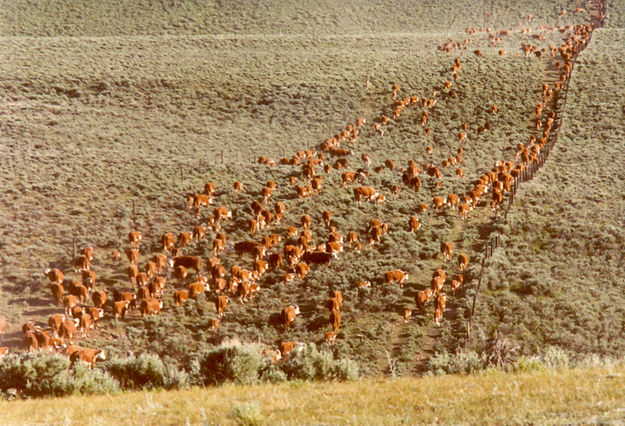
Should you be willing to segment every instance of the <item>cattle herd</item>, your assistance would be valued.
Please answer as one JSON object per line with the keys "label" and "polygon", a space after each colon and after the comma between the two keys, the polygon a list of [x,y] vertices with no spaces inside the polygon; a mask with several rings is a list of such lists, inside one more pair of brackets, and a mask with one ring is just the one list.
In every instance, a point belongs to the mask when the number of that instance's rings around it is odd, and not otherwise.
{"label": "cattle herd", "polygon": [[[202,295],[215,303],[215,316],[211,321],[211,329],[217,330],[226,319],[229,305],[234,299],[243,305],[261,292],[267,271],[277,271],[282,278],[280,286],[302,282],[316,265],[330,264],[347,250],[359,254],[364,244],[373,250],[390,227],[381,218],[371,217],[366,230],[338,230],[331,211],[325,210],[318,215],[289,216],[289,204],[323,192],[324,177],[339,171],[343,189],[353,186],[354,208],[367,209],[362,203],[385,203],[386,196],[403,190],[420,192],[422,179],[431,179],[437,189],[446,175],[466,179],[461,166],[469,128],[467,123],[458,123],[457,148],[440,163],[409,161],[403,169],[390,158],[383,165],[371,168],[371,156],[363,152],[359,161],[353,159],[359,136],[368,128],[373,137],[381,137],[388,123],[399,120],[410,109],[417,109],[417,124],[428,138],[432,132],[428,126],[432,111],[443,96],[455,96],[455,84],[462,75],[463,62],[456,56],[448,69],[448,78],[426,96],[400,96],[400,86],[392,84],[393,114],[372,119],[358,118],[314,149],[298,151],[293,156],[279,159],[277,164],[300,168],[300,178],[292,175],[284,182],[267,181],[259,192],[249,192],[257,197],[247,209],[234,212],[229,206],[213,206],[217,189],[239,193],[247,191],[240,181],[225,185],[207,182],[202,190],[186,197],[186,206],[197,224],[182,232],[168,232],[160,236],[158,250],[151,252],[140,231],[128,232],[125,248],[110,252],[110,264],[126,271],[128,290],[108,289],[98,281],[98,273],[92,265],[97,253],[92,247],[83,247],[73,262],[72,278],[59,269],[46,269],[45,274],[52,299],[59,305],[59,312],[50,316],[46,326],[27,322],[22,328],[26,351],[58,350],[68,355],[72,362],[83,361],[92,366],[106,356],[102,350],[74,345],[76,340],[89,334],[103,318],[125,321],[128,315],[159,315],[164,308],[163,300],[171,300],[171,306],[180,307]],[[431,204],[422,204],[406,217],[406,230],[418,233],[426,210],[439,214],[446,210],[456,211],[463,222],[478,209],[497,211],[527,166],[536,161],[548,139],[555,119],[555,99],[570,75],[573,60],[587,43],[595,24],[541,28],[543,33],[558,31],[565,35],[562,46],[545,48],[522,44],[524,56],[548,54],[557,61],[558,81],[545,83],[533,117],[536,133],[526,142],[519,142],[514,158],[501,159],[488,171],[478,176],[467,193],[433,197]],[[416,292],[415,307],[422,314],[429,301],[434,300],[434,324],[441,325],[448,297],[462,287],[470,259],[448,240],[440,243],[441,265],[433,271],[429,287]],[[393,269],[376,276],[365,276],[352,287],[359,291],[369,291],[372,282],[403,287],[409,284],[409,271]],[[340,334],[343,293],[334,289],[328,300],[328,329],[323,338],[332,345]],[[512,31],[467,28],[468,40],[446,42],[438,48],[448,54],[457,49],[467,49],[473,35],[484,31],[493,46]],[[231,241],[223,226],[236,214],[237,218],[245,216],[250,238],[242,241]],[[384,190],[364,185],[372,172],[379,172],[386,167],[398,180]],[[279,348],[266,350],[264,355],[276,362],[303,347],[301,342],[283,341]],[[279,315],[284,332],[290,329],[302,313],[298,304],[283,307]],[[210,241],[211,257],[203,258],[189,253],[189,246]],[[221,262],[229,250],[238,254],[239,264],[226,268]],[[604,5],[600,0],[589,1],[589,8],[598,13],[599,22],[603,19]],[[294,196],[289,199],[276,199],[278,185]],[[315,240],[311,229],[316,221],[325,232]],[[272,168],[276,163],[263,155],[256,162]],[[492,115],[502,112],[496,104],[482,105]],[[7,320],[0,316],[0,337],[7,326]],[[410,321],[414,311],[404,309],[404,322]],[[477,132],[489,132],[491,124],[478,127]],[[429,145],[423,155],[427,158],[435,148]],[[281,223],[288,224],[283,232],[276,231]],[[8,348],[0,348],[0,357],[8,352]],[[483,58],[483,53],[477,49],[474,54]],[[545,37],[536,33],[536,41]],[[507,54],[500,49],[499,56]]]}

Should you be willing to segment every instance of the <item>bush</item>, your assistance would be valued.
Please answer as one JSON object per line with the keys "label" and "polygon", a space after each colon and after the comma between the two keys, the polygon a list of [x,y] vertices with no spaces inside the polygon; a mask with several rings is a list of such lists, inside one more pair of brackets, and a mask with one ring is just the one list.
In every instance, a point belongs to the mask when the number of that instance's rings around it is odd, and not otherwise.
{"label": "bush", "polygon": [[91,394],[115,392],[119,389],[118,383],[109,375],[99,369],[91,370],[85,365],[77,364],[72,371],[69,370],[70,362],[67,357],[57,354],[39,353],[22,357],[15,355],[7,356],[0,365],[0,390],[6,395],[11,395],[27,397],[34,397],[63,396],[80,393]]}
{"label": "bush", "polygon": [[446,352],[438,353],[428,361],[428,369],[435,374],[470,374],[484,369],[487,365],[485,357],[473,351],[468,351],[455,354],[450,354]]}
{"label": "bush", "polygon": [[72,377],[73,393],[86,394],[107,394],[117,392],[119,391],[119,383],[108,373],[100,369],[90,369],[86,364],[78,363],[72,369],[73,375]]}
{"label": "bush", "polygon": [[201,356],[199,362],[199,372],[204,384],[214,385],[232,382],[239,384],[251,384],[258,380],[261,363],[261,356],[251,347],[243,345],[222,345]]}
{"label": "bush", "polygon": [[308,344],[304,349],[292,358],[283,364],[282,369],[286,374],[289,379],[314,380],[354,380],[358,378],[359,370],[357,363],[348,359],[343,359],[335,360],[331,353],[323,351],[319,351],[314,344]]}
{"label": "bush", "polygon": [[165,386],[167,375],[165,366],[161,359],[155,355],[149,354],[142,354],[138,357],[120,358],[111,360],[107,367],[107,371],[118,380],[123,389],[151,389]]}

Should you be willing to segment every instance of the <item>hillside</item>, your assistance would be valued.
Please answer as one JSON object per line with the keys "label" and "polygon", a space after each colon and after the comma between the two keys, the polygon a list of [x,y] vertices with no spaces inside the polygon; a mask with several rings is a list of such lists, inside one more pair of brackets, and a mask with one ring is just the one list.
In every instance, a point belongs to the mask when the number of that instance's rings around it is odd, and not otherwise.
{"label": "hillside", "polygon": [[[422,373],[432,355],[465,347],[484,352],[497,334],[520,347],[518,354],[535,354],[552,344],[578,354],[618,355],[623,347],[620,331],[625,317],[617,302],[623,297],[622,214],[622,180],[618,170],[623,117],[617,106],[622,93],[622,4],[609,2],[605,28],[597,30],[572,73],[558,143],[544,167],[531,182],[520,186],[506,223],[496,223],[486,197],[464,222],[453,209],[433,210],[433,197],[467,194],[496,161],[514,160],[517,147],[538,133],[533,116],[546,82],[552,87],[560,75],[548,47],[561,45],[575,24],[597,23],[596,8],[575,12],[584,2],[477,2],[469,10],[460,2],[355,2],[346,6],[324,1],[311,8],[280,2],[78,2],[69,14],[66,3],[1,2],[0,50],[10,59],[0,65],[1,134],[0,155],[8,160],[0,172],[2,233],[0,287],[0,311],[11,323],[0,344],[23,352],[21,325],[29,320],[45,326],[48,316],[62,311],[51,296],[43,270],[58,267],[72,280],[72,248],[95,247],[99,289],[134,290],[126,275],[127,259],[118,265],[110,260],[111,251],[128,249],[126,234],[135,228],[143,233],[139,266],[161,251],[159,240],[164,233],[189,231],[208,220],[217,206],[232,208],[233,218],[222,225],[229,245],[219,257],[227,272],[236,264],[252,270],[252,259],[234,254],[233,243],[274,233],[284,236],[274,253],[296,240],[284,238],[287,225],[301,229],[300,218],[307,213],[313,218],[311,246],[325,243],[330,235],[320,216],[325,209],[333,213],[332,223],[343,236],[356,231],[363,245],[361,253],[347,247],[330,265],[312,266],[310,274],[285,285],[281,279],[290,269],[285,265],[259,278],[260,292],[244,305],[234,294],[218,331],[209,328],[215,315],[215,289],[180,308],[173,305],[172,292],[196,280],[195,273],[179,284],[169,273],[162,316],[143,318],[134,310],[124,322],[113,319],[110,301],[100,327],[81,340],[80,345],[105,348],[111,356],[152,352],[184,369],[195,354],[225,341],[257,342],[274,349],[283,341],[314,342],[337,357],[357,360],[364,375]],[[342,169],[316,170],[324,179],[320,193],[299,201],[289,179],[305,184],[300,167],[257,165],[259,155],[278,161],[306,149],[315,149],[360,117],[367,119],[356,142],[345,142],[349,171],[364,167],[371,172],[365,183],[386,195],[385,203],[355,203],[352,187],[342,188]],[[278,184],[266,208],[282,200],[287,206],[284,220],[250,237],[251,205],[269,179]],[[447,270],[447,307],[441,327],[433,325],[434,306],[416,311],[414,296],[429,286],[434,270]],[[468,343],[464,334],[484,248],[494,229],[504,229],[503,245],[489,261],[474,320],[478,331]],[[327,304],[332,290],[343,292],[342,323],[334,346],[323,343],[330,328]],[[218,187],[212,204],[199,218],[187,207],[186,194],[201,192],[208,180]],[[398,98],[419,97],[379,132],[371,125],[394,113],[393,84],[398,85]],[[411,159],[423,169],[420,191],[415,192],[402,183],[402,171]],[[456,256],[464,251],[470,260],[462,288],[452,295],[448,284],[458,271]],[[388,224],[388,232],[374,246],[367,245],[367,228],[372,217]],[[291,330],[284,331],[278,316],[282,308],[297,303],[302,311]],[[214,234],[183,249],[183,253],[210,259]],[[410,274],[404,288],[383,284],[385,271],[402,268]],[[454,246],[453,262],[443,262],[439,246],[449,240]],[[416,232],[408,232],[408,218],[418,215],[422,227]],[[544,48],[545,54],[524,55],[522,44]],[[426,176],[424,164],[438,166],[444,177]],[[441,50],[450,39],[464,44],[462,49]],[[463,148],[462,164],[443,166]],[[456,57],[463,64],[455,80],[450,70]],[[404,324],[403,309],[413,309],[413,320]],[[369,291],[355,286],[361,279],[372,282]],[[244,184],[242,194],[231,189],[236,180]],[[361,160],[363,153],[371,155],[370,167]],[[588,110],[607,115],[599,122]],[[431,207],[417,214],[420,203]],[[461,166],[466,176],[455,175]]]}

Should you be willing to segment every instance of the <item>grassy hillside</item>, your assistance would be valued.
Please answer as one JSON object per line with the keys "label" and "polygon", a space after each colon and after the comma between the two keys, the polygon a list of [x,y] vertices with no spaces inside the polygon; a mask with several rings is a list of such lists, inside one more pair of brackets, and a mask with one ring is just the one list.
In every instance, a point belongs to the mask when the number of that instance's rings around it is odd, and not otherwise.
{"label": "grassy hillside", "polygon": [[624,371],[622,366],[509,374],[492,372],[477,376],[445,376],[337,383],[296,383],[276,385],[235,386],[165,392],[138,392],[101,396],[81,396],[58,399],[0,402],[4,424],[55,423],[61,419],[68,424],[88,423],[109,424],[169,424],[185,422],[192,424],[297,424],[324,423],[341,424],[470,423],[587,423],[622,422]]}
{"label": "grassy hillside", "polygon": [[625,180],[621,169],[623,141],[625,135],[624,110],[614,107],[625,94],[625,90],[619,82],[623,79],[625,34],[622,30],[598,30],[593,36],[593,41],[580,57],[571,82],[560,138],[546,165],[533,181],[524,186],[509,215],[503,238],[503,247],[496,251],[486,275],[487,289],[482,297],[479,309],[486,314],[481,319],[484,333],[489,336],[495,328],[512,341],[521,345],[525,351],[537,351],[546,343],[557,345],[581,356],[591,353],[603,355],[622,353],[624,343],[621,338],[625,324],[625,312],[618,301],[625,297],[625,259],[623,250],[625,217]]}
{"label": "grassy hillside", "polygon": [[[452,241],[456,250],[477,261],[489,232],[490,210],[482,207],[463,223],[452,210],[420,214],[422,228],[415,234],[407,232],[408,219],[420,204],[450,193],[464,194],[495,161],[512,159],[517,145],[533,135],[532,114],[541,96],[543,82],[558,78],[552,58],[524,57],[520,44],[560,45],[563,34],[542,26],[590,22],[589,13],[574,13],[580,3],[515,2],[515,6],[478,1],[469,11],[462,3],[432,4],[357,2],[347,9],[329,1],[306,11],[296,4],[162,2],[145,8],[141,3],[82,2],[68,14],[65,3],[3,2],[4,24],[0,47],[9,59],[0,66],[2,117],[0,155],[10,160],[0,172],[2,232],[0,291],[0,311],[10,319],[10,329],[1,344],[21,349],[21,324],[29,319],[44,324],[48,315],[61,311],[51,298],[42,270],[59,266],[71,279],[72,238],[79,247],[94,245],[97,252],[94,266],[101,289],[132,289],[125,275],[126,260],[118,267],[109,260],[110,250],[126,248],[124,237],[132,228],[144,232],[140,266],[159,250],[157,242],[163,233],[189,231],[212,212],[205,209],[201,220],[186,208],[185,193],[200,192],[208,180],[218,185],[214,206],[227,205],[235,214],[224,226],[230,244],[250,238],[246,228],[251,203],[269,178],[279,183],[269,206],[280,199],[288,205],[285,221],[263,232],[284,234],[287,225],[298,226],[302,214],[312,215],[314,244],[324,243],[329,235],[321,220],[321,212],[328,208],[341,235],[355,230],[363,240],[370,218],[378,217],[389,224],[389,231],[376,246],[357,253],[348,249],[331,265],[315,267],[305,280],[282,285],[285,267],[262,277],[260,294],[244,306],[233,298],[219,331],[208,330],[215,313],[212,293],[177,309],[171,302],[175,279],[169,279],[163,316],[143,319],[135,311],[125,322],[112,320],[110,306],[100,328],[80,344],[106,348],[112,355],[149,351],[187,367],[191,354],[231,338],[276,347],[283,339],[323,344],[325,331],[330,330],[326,305],[331,290],[341,290],[345,297],[342,326],[336,344],[329,348],[335,356],[356,359],[365,375],[413,373],[422,370],[427,359],[437,351],[455,351],[461,344],[477,267],[473,264],[465,274],[466,286],[450,299],[442,328],[432,326],[432,306],[404,325],[403,308],[414,309],[415,292],[428,287],[433,270],[444,266],[450,276],[458,272],[455,263],[444,264],[439,253],[440,242]],[[302,183],[300,168],[254,164],[260,154],[277,159],[324,142],[360,116],[368,120],[348,160],[350,171],[362,167],[361,154],[369,153],[374,167],[392,158],[400,169],[412,158],[420,165],[434,163],[443,170],[444,179],[422,176],[422,190],[416,194],[402,185],[400,170],[372,172],[366,184],[383,191],[386,203],[355,205],[351,188],[341,188],[341,170],[318,171],[324,178],[322,193],[299,202],[287,179],[293,175]],[[393,116],[391,84],[399,84],[399,97],[437,98],[429,116],[430,137],[419,123],[424,107],[408,108],[379,135],[370,125],[384,115]],[[500,297],[480,297],[480,326],[486,340],[494,335]],[[462,122],[468,125],[462,165],[467,177],[457,178],[453,167],[442,169],[442,162],[456,153]],[[281,308],[297,302],[303,310],[293,329],[285,333],[277,320]],[[403,289],[383,285],[383,273],[396,267],[409,271],[410,279]],[[549,340],[542,331],[521,349],[526,353],[539,352],[543,344],[564,344],[565,340]],[[185,253],[209,258],[211,238],[183,249]],[[220,257],[223,265],[251,267],[251,259],[240,259],[230,250]],[[456,56],[464,64],[452,92],[442,85],[452,79],[450,68]],[[445,54],[437,48],[448,40],[472,40],[465,48]],[[512,32],[492,46],[484,27]],[[370,279],[373,289],[360,292],[354,283]],[[234,180],[244,183],[243,194],[231,190]],[[517,279],[529,286],[535,270]],[[472,36],[463,31],[466,26],[483,29]],[[565,299],[565,308],[574,311],[576,300]],[[588,315],[593,318],[601,305],[593,305]],[[390,194],[393,184],[401,186],[398,195]],[[601,353],[614,353],[620,343]],[[563,6],[570,12],[559,18]]]}

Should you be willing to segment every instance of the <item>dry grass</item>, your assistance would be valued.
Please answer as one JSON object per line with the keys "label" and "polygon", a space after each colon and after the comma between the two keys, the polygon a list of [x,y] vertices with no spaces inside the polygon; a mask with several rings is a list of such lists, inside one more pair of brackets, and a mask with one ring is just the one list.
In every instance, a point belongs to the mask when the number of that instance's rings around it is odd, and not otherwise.
{"label": "dry grass", "polygon": [[129,424],[247,424],[351,424],[398,424],[413,423],[476,424],[621,422],[625,420],[624,405],[625,368],[621,365],[609,367],[516,374],[488,371],[478,376],[454,376],[369,380],[347,383],[294,383],[277,385],[227,386],[216,388],[195,388],[182,391],[162,392],[136,392],[114,395],[4,402],[0,402],[3,424]]}

